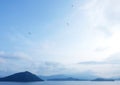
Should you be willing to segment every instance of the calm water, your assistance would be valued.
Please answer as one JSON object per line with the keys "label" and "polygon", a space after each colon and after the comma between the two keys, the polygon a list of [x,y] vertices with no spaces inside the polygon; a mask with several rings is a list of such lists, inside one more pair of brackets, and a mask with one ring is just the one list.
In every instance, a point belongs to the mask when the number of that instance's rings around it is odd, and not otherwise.
{"label": "calm water", "polygon": [[5,82],[0,82],[0,85],[120,85],[120,81],[110,82],[89,82],[75,81],[67,81],[63,82],[49,81],[44,81],[46,82],[41,82],[27,83],[19,83]]}

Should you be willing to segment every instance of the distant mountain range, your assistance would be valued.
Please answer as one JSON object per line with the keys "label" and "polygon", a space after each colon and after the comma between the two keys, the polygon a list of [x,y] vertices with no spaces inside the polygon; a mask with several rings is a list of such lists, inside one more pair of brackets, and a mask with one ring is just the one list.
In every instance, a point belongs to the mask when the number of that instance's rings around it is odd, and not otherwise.
{"label": "distant mountain range", "polygon": [[108,78],[97,78],[95,79],[91,81],[116,81],[114,79]]}
{"label": "distant mountain range", "polygon": [[68,76],[75,78],[77,78],[81,80],[92,80],[99,77],[96,75],[94,74],[96,73],[89,71],[85,71],[87,72],[78,73],[68,74]]}
{"label": "distant mountain range", "polygon": [[44,76],[38,76],[42,79],[48,81],[115,81],[120,80],[120,78],[102,78],[98,76],[90,74],[92,73],[90,72],[83,72],[85,73],[77,74],[64,74],[58,75]]}
{"label": "distant mountain range", "polygon": [[0,81],[4,81],[5,83],[5,81],[9,82],[7,81],[12,82],[29,82],[42,81],[46,80],[47,81],[116,81],[120,80],[120,78],[119,77],[115,78],[101,78],[97,76],[85,72],[86,73],[76,74],[69,74],[71,75],[65,74],[58,75],[44,76],[39,76],[39,77],[32,73],[27,71],[23,72],[16,73],[12,75],[6,77],[0,78]]}
{"label": "distant mountain range", "polygon": [[34,74],[31,73],[27,71],[24,72],[16,73],[12,75],[2,78],[0,78],[0,81],[4,81],[17,82],[30,82],[39,81],[43,81],[43,80],[39,78],[39,77]]}
{"label": "distant mountain range", "polygon": [[88,71],[86,72],[80,73],[66,74],[55,75],[47,76],[38,76],[41,78],[45,80],[57,80],[55,79],[60,80],[71,80],[71,78],[74,80],[82,80],[80,81],[85,80],[83,81],[87,80],[85,81],[92,80],[98,78],[98,76],[94,75],[93,74],[95,73]]}
{"label": "distant mountain range", "polygon": [[113,77],[112,79],[117,80],[115,81],[120,81],[120,77]]}
{"label": "distant mountain range", "polygon": [[80,80],[75,78],[69,77],[67,78],[60,78],[48,79],[48,81],[80,81]]}
{"label": "distant mountain range", "polygon": [[59,74],[61,75],[57,75],[45,76],[40,76],[38,77],[44,79],[42,80],[46,80],[59,79],[65,79],[69,77],[67,75]]}
{"label": "distant mountain range", "polygon": [[60,75],[54,75],[52,76],[40,76],[41,78],[47,81],[115,81],[120,80],[120,79],[106,78],[100,78],[98,77],[93,79],[89,79],[85,78],[87,79],[83,78],[76,78],[72,76],[72,77],[67,76],[63,75],[58,76]]}

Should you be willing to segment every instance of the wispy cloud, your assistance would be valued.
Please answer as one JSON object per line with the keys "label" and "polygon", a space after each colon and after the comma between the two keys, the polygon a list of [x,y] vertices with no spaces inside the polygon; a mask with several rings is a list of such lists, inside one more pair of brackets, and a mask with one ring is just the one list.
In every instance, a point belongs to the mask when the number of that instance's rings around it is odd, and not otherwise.
{"label": "wispy cloud", "polygon": [[94,61],[82,62],[78,63],[80,67],[84,68],[82,69],[86,69],[86,68],[96,73],[97,75],[103,77],[101,76],[107,77],[111,77],[120,76],[120,71],[119,73],[120,69],[120,56],[119,58],[120,54],[120,53],[117,53],[113,54],[107,58],[103,61]]}
{"label": "wispy cloud", "polygon": [[0,54],[0,58],[4,59],[8,59],[15,60],[13,59],[17,60],[21,59],[25,60],[23,59],[29,59],[27,58],[31,59],[28,57],[29,56],[22,52],[16,52],[12,54],[11,53],[3,52],[1,53]]}
{"label": "wispy cloud", "polygon": [[102,64],[100,65],[105,64],[120,64],[120,53],[116,53],[114,54],[113,54],[104,60],[102,61],[93,61],[81,62],[78,64],[87,64],[85,65],[89,64],[87,65],[93,65]]}

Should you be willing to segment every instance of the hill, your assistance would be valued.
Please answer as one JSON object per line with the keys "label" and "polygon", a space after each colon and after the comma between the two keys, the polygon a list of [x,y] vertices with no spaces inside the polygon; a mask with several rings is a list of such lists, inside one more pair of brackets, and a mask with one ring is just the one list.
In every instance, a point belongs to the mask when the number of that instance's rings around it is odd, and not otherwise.
{"label": "hill", "polygon": [[2,78],[0,78],[0,81],[7,81],[11,82],[9,81],[14,82],[32,82],[39,81],[43,81],[43,80],[39,78],[39,77],[34,74],[31,73],[27,71],[24,72],[16,73],[12,75]]}
{"label": "hill", "polygon": [[110,79],[102,78],[97,78],[91,81],[114,81],[114,79]]}

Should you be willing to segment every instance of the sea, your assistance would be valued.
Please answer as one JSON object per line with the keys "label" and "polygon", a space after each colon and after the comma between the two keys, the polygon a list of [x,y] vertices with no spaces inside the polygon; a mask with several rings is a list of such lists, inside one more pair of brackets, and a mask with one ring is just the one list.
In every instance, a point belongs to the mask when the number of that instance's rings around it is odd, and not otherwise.
{"label": "sea", "polygon": [[115,82],[111,81],[107,81],[109,82],[105,81],[101,81],[103,82],[99,81],[100,82],[93,81],[86,81],[88,82],[84,81],[46,81],[42,82],[31,82],[25,83],[11,82],[0,82],[0,85],[120,85],[120,81],[113,81]]}

